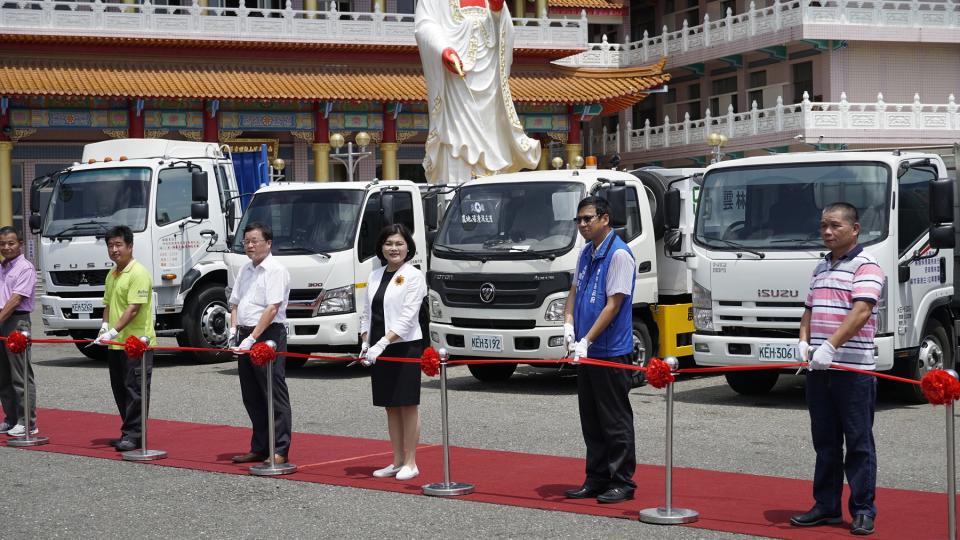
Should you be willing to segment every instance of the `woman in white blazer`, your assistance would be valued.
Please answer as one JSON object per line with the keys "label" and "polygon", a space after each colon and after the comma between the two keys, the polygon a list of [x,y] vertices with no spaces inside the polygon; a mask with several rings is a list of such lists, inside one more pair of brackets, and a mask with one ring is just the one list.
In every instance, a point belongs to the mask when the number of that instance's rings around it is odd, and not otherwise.
{"label": "woman in white blazer", "polygon": [[417,250],[410,231],[400,223],[384,227],[377,241],[376,254],[384,265],[370,273],[367,286],[368,293],[361,320],[362,357],[364,365],[371,366],[373,405],[386,407],[389,434],[393,450],[392,464],[373,472],[374,477],[395,477],[399,480],[410,480],[419,474],[415,458],[420,432],[420,421],[418,407],[420,399],[420,363],[376,362],[379,356],[392,357],[419,358],[425,348],[419,318],[422,302],[428,291],[424,273],[409,263]]}

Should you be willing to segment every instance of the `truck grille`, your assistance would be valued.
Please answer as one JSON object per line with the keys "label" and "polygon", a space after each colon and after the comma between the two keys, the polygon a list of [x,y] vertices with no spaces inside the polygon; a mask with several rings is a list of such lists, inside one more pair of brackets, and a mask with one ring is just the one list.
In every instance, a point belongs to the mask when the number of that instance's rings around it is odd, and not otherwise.
{"label": "truck grille", "polygon": [[110,270],[85,270],[83,271],[54,271],[50,272],[52,283],[57,286],[103,286]]}
{"label": "truck grille", "polygon": [[483,307],[495,309],[519,309],[540,307],[548,295],[570,290],[571,276],[566,272],[560,272],[536,274],[501,274],[467,273],[457,274],[429,272],[428,279],[431,288],[439,294],[444,304],[453,307]]}
{"label": "truck grille", "polygon": [[520,330],[527,330],[535,328],[536,324],[536,320],[518,320],[491,318],[478,319],[453,317],[451,320],[452,325],[458,328],[485,329]]}
{"label": "truck grille", "polygon": [[735,330],[740,336],[768,337],[769,333],[781,334],[784,330],[796,332],[799,326],[805,303],[793,301],[788,302],[764,301],[716,301],[715,306],[715,315],[723,328],[722,332],[727,333]]}

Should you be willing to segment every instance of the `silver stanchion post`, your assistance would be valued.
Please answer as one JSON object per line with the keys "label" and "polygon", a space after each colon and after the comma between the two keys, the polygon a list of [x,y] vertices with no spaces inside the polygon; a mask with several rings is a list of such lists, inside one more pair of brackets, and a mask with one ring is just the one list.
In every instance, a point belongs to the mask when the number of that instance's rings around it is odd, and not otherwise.
{"label": "silver stanchion post", "polygon": [[29,341],[30,333],[26,328],[19,331],[22,332],[28,340],[27,346],[24,352],[18,354],[23,364],[24,394],[24,402],[22,405],[24,412],[25,422],[24,420],[25,432],[23,437],[11,438],[7,440],[7,445],[13,447],[27,447],[43,445],[49,443],[49,438],[42,436],[38,436],[31,434],[33,427],[31,418],[35,413],[35,408],[31,405],[30,382],[30,364],[31,350],[32,346]]}
{"label": "silver stanchion post", "polygon": [[[141,448],[121,453],[123,459],[129,461],[149,461],[162,459],[166,457],[167,453],[161,450],[148,450],[148,406],[150,397],[149,395],[150,389],[147,383],[148,379],[147,366],[148,354],[152,371],[154,351],[148,348],[140,358],[141,369]],[[141,336],[139,340],[149,347],[150,338],[146,336]]]}
{"label": "silver stanchion post", "polygon": [[[947,490],[948,512],[948,534],[947,538],[950,540],[956,540],[957,536],[956,515],[956,472],[955,449],[955,420],[954,413],[955,409],[954,402],[951,402],[946,405],[946,443],[947,465]],[[952,369],[947,369],[946,372],[956,379],[958,376],[957,372]]]}
{"label": "silver stanchion post", "polygon": [[447,388],[447,365],[449,356],[446,350],[442,348],[438,351],[440,359],[441,408],[443,467],[444,482],[424,485],[422,489],[425,495],[441,497],[446,497],[464,495],[472,493],[475,488],[472,484],[454,482],[450,481],[450,461],[449,438],[448,411]]}
{"label": "silver stanchion post", "polygon": [[[274,362],[270,361],[267,367],[267,386],[269,455],[268,459],[263,463],[251,466],[249,470],[252,475],[261,476],[275,476],[291,474],[297,471],[297,466],[289,463],[276,463],[275,421],[274,414],[273,384]],[[271,349],[276,350],[277,345],[272,339],[265,342]]]}
{"label": "silver stanchion post", "polygon": [[[668,525],[689,523],[697,521],[699,514],[696,510],[681,508],[673,508],[672,503],[672,478],[673,456],[673,399],[674,395],[673,382],[667,385],[666,400],[667,405],[666,416],[665,471],[665,507],[648,508],[640,511],[639,520],[645,523]],[[671,371],[675,371],[679,365],[676,357],[668,357],[664,359]]]}

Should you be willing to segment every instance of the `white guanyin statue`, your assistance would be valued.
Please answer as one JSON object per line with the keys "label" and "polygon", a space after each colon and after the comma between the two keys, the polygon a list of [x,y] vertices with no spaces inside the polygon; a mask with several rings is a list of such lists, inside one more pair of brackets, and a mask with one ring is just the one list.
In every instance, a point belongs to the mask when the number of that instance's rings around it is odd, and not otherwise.
{"label": "white guanyin statue", "polygon": [[415,37],[418,45],[428,91],[429,129],[423,163],[427,180],[432,183],[463,182],[473,177],[536,168],[541,152],[539,142],[526,136],[514,107],[508,82],[513,56],[513,26],[509,11],[502,0],[419,0],[415,17]]}

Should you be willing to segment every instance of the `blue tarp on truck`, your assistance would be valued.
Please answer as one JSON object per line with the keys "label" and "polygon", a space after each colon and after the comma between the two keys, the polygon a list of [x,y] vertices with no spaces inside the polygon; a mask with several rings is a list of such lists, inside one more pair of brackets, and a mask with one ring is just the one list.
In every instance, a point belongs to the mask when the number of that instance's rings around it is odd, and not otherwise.
{"label": "blue tarp on truck", "polygon": [[253,193],[257,191],[260,187],[269,183],[269,171],[267,145],[263,144],[258,152],[251,152],[233,153],[232,157],[241,203],[241,210],[245,211]]}

